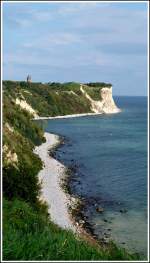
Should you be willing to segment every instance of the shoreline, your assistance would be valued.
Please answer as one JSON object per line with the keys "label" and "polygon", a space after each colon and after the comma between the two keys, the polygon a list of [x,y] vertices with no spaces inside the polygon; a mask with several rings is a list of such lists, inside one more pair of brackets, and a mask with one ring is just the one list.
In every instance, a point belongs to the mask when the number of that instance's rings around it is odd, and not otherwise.
{"label": "shoreline", "polygon": [[73,118],[80,117],[89,116],[100,115],[103,113],[82,113],[80,114],[76,114],[64,115],[52,116],[54,117],[51,116],[47,117],[37,116],[39,117],[34,117],[34,120],[38,120],[53,119],[60,119]]}
{"label": "shoreline", "polygon": [[[41,187],[41,194],[39,199],[45,202],[48,206],[48,212],[50,215],[50,220],[51,220],[60,227],[66,230],[70,230],[80,238],[82,238],[87,241],[91,244],[97,247],[103,247],[108,245],[103,240],[98,240],[92,232],[92,228],[90,226],[88,222],[81,220],[84,219],[80,216],[81,208],[83,205],[83,201],[79,198],[72,196],[68,191],[64,191],[69,179],[71,178],[67,174],[68,168],[64,165],[58,160],[53,157],[53,153],[57,147],[61,145],[62,141],[61,136],[46,132],[45,131],[44,135],[46,139],[46,142],[40,145],[35,147],[34,152],[36,154],[39,156],[43,163],[43,169],[39,172],[38,176]],[[76,216],[78,216],[79,214],[80,220],[76,220]]]}
{"label": "shoreline", "polygon": [[114,114],[122,112],[121,111],[119,108],[118,111],[111,112],[106,114],[106,113],[101,112],[95,113],[86,113],[74,114],[66,115],[50,116],[45,117],[39,116],[35,116],[33,120],[44,120],[49,119],[47,120],[56,119],[61,119],[74,118],[78,117],[93,116],[101,115],[105,114],[107,115]]}
{"label": "shoreline", "polygon": [[75,227],[72,222],[70,216],[68,212],[68,207],[70,204],[69,196],[65,193],[61,187],[61,181],[63,178],[65,173],[66,167],[57,160],[50,156],[49,151],[51,151],[60,144],[60,140],[58,136],[54,134],[45,132],[44,135],[46,139],[46,142],[39,146],[35,147],[34,153],[35,153],[39,156],[43,163],[43,169],[38,173],[39,181],[42,185],[41,190],[41,194],[40,199],[41,199],[47,203],[48,207],[48,211],[50,215],[51,220],[62,228],[66,229],[71,230],[74,232],[76,231]]}

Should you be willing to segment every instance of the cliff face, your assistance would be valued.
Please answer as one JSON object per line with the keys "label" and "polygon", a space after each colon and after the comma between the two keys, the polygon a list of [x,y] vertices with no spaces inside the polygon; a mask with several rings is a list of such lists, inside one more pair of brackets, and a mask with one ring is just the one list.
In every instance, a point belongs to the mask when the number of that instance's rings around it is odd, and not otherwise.
{"label": "cliff face", "polygon": [[105,113],[116,113],[120,112],[120,110],[116,105],[113,98],[112,93],[112,87],[108,88],[105,88],[101,89],[101,96],[102,100],[101,103],[102,111]]}
{"label": "cliff face", "polygon": [[91,110],[96,113],[106,113],[104,114],[116,113],[120,112],[120,110],[116,105],[113,98],[112,93],[112,87],[105,87],[100,89],[100,100],[94,100],[88,95],[86,91],[85,86],[81,85],[80,88],[81,91],[86,97],[90,102],[91,104]]}

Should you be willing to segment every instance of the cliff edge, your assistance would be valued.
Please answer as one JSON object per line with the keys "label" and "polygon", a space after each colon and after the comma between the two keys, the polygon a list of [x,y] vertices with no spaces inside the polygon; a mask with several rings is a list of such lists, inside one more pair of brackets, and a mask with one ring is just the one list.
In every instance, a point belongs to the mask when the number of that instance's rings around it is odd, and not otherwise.
{"label": "cliff edge", "polygon": [[121,111],[116,105],[113,98],[112,93],[112,86],[110,87],[104,87],[100,89],[99,94],[99,100],[95,100],[90,97],[90,96],[86,91],[86,86],[81,84],[80,87],[81,92],[83,93],[90,102],[91,106],[91,111],[95,113],[103,113],[108,114],[113,113],[117,113]]}

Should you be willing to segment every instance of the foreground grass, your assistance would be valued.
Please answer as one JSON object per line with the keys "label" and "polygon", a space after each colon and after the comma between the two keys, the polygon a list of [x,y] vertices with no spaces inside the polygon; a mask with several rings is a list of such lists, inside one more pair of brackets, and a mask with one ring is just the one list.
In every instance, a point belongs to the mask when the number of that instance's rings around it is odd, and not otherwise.
{"label": "foreground grass", "polygon": [[17,200],[11,201],[4,200],[3,219],[3,260],[102,260],[100,259],[107,260],[116,259],[114,260],[129,259],[127,260],[137,259],[137,257],[129,255],[122,249],[117,248],[116,246],[112,244],[106,249],[102,248],[101,250],[93,246],[88,244],[84,241],[74,236],[72,232],[60,229],[60,228],[48,220],[46,214],[33,208],[28,204],[26,202]]}

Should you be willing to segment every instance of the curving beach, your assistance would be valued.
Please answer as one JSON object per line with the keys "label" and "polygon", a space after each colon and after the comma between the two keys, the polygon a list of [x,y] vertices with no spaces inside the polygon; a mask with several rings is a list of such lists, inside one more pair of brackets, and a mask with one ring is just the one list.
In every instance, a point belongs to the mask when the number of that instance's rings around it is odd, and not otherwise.
{"label": "curving beach", "polygon": [[50,156],[48,151],[53,148],[58,144],[59,144],[59,136],[49,133],[44,133],[46,140],[46,142],[41,145],[36,147],[34,151],[41,159],[43,163],[43,169],[39,172],[38,176],[40,181],[42,185],[41,196],[42,200],[46,201],[46,202],[48,206],[48,211],[53,222],[60,226],[60,227],[70,229],[74,231],[75,231],[75,228],[70,218],[68,211],[68,206],[70,202],[69,198],[63,191],[60,185],[60,181],[61,179],[64,175],[65,170],[65,166]]}

